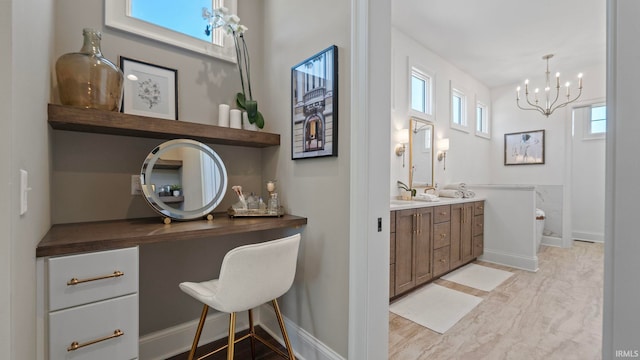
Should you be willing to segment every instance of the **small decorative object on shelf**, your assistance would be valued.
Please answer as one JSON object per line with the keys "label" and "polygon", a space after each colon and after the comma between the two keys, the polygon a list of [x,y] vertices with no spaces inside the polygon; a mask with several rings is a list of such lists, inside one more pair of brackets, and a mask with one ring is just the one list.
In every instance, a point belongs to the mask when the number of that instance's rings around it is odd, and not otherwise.
{"label": "small decorative object on shelf", "polygon": [[63,105],[114,111],[120,111],[123,89],[123,73],[116,65],[102,56],[100,45],[101,33],[92,29],[83,29],[84,42],[80,52],[64,54],[56,61],[56,74],[60,99]]}
{"label": "small decorative object on shelf", "polygon": [[[244,37],[244,32],[249,29],[245,26],[240,24],[240,20],[238,16],[234,14],[230,14],[228,8],[221,7],[210,11],[206,8],[202,8],[202,16],[208,23],[205,28],[205,34],[209,36],[215,28],[221,28],[225,30],[227,34],[232,35],[235,45],[237,62],[240,78],[242,88],[242,92],[236,94],[236,105],[247,113],[249,123],[254,124],[261,129],[264,127],[264,117],[258,110],[258,106],[257,101],[253,99],[250,76],[250,59],[248,49]],[[245,85],[245,76],[246,78],[246,88]]]}
{"label": "small decorative object on shelf", "polygon": [[227,212],[230,218],[237,217],[279,217],[284,215],[284,208],[279,205],[277,199],[277,193],[274,192],[275,188],[274,180],[267,182],[267,189],[270,194],[268,205],[264,205],[263,199],[252,193],[246,198],[242,192],[242,186],[233,186],[232,188],[237,195],[238,195],[239,201],[230,207]]}

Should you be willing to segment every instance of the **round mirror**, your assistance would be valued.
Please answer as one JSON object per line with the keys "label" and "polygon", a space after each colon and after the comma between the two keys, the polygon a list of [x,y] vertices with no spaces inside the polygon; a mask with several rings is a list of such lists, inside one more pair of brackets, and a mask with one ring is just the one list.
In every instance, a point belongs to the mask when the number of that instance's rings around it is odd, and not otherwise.
{"label": "round mirror", "polygon": [[197,141],[185,139],[176,139],[164,143],[153,149],[145,160],[141,170],[141,186],[145,199],[155,211],[162,215],[173,219],[184,220],[200,218],[211,213],[223,198],[227,187],[227,173],[224,164],[218,155],[210,147]]}

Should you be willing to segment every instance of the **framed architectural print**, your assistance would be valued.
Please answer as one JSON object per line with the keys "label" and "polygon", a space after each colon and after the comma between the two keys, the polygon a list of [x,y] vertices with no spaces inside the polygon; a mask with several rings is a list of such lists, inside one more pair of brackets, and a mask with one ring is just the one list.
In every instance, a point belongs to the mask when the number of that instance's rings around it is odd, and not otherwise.
{"label": "framed architectural print", "polygon": [[291,152],[293,160],[300,159],[330,156],[337,156],[338,146],[338,48],[334,45],[292,67],[291,74]]}
{"label": "framed architectural print", "polygon": [[123,95],[122,112],[135,115],[139,115],[172,120],[178,120],[178,102],[177,79],[177,70],[132,59],[120,56],[120,67],[124,74],[124,91]]}
{"label": "framed architectural print", "polygon": [[505,143],[504,148],[504,165],[520,165],[545,164],[545,143],[544,138],[545,134],[545,130],[538,130],[533,131],[505,134],[504,138]]}

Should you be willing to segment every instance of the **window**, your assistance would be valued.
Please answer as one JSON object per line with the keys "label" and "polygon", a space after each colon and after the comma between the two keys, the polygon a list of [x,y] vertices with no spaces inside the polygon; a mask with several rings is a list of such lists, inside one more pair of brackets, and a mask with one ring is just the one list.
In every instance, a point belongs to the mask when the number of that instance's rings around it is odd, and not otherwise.
{"label": "window", "polygon": [[604,135],[606,132],[606,105],[592,105],[591,108],[589,124],[588,129],[588,135]]}
{"label": "window", "polygon": [[488,107],[484,103],[478,101],[476,104],[476,132],[475,130],[476,135],[487,138],[491,137],[490,136],[489,128]]}
{"label": "window", "polygon": [[468,126],[466,114],[467,109],[466,106],[466,95],[461,91],[452,87],[451,90],[451,126],[452,128],[464,131],[468,131]]}
{"label": "window", "polygon": [[433,114],[433,76],[412,66],[411,68],[410,81],[410,112],[417,117],[424,118],[427,120],[432,120]]}
{"label": "window", "polygon": [[202,8],[206,7],[210,9],[226,6],[232,13],[236,13],[236,0],[201,0],[186,2],[181,2],[166,0],[105,0],[105,24],[108,26],[200,53],[205,54],[231,62],[235,62],[235,50],[233,41],[223,35],[223,31],[219,29],[213,32],[213,36],[208,36],[204,33],[206,21],[202,19]]}

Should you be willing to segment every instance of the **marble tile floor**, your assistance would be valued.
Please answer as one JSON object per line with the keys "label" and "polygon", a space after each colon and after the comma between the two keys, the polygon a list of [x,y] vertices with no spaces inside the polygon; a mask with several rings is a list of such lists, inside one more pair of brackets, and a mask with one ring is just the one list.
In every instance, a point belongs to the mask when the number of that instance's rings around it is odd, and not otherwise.
{"label": "marble tile floor", "polygon": [[484,298],[479,305],[443,335],[437,333],[389,312],[389,358],[395,360],[415,360],[419,359],[442,360],[502,360],[601,359],[603,288],[603,267],[604,245],[596,243],[575,242],[573,247],[568,249],[543,246],[539,253],[539,271],[534,273],[479,261],[475,263],[510,271],[515,274],[491,292],[486,292],[439,279],[434,283]]}

